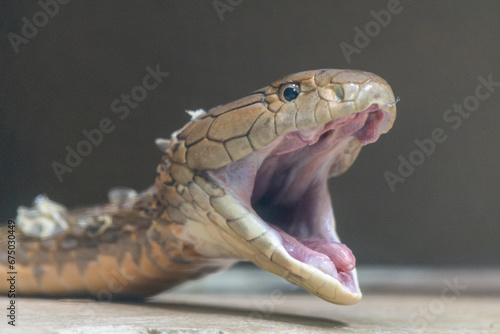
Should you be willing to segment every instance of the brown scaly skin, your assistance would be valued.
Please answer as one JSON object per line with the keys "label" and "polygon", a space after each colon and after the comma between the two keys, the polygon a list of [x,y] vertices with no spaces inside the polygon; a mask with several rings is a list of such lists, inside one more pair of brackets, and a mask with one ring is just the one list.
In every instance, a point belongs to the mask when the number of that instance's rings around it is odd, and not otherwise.
{"label": "brown scaly skin", "polygon": [[[107,300],[125,297],[143,297],[151,295],[189,280],[201,277],[231,263],[202,258],[189,246],[176,239],[167,228],[163,228],[152,220],[154,216],[158,217],[158,211],[153,209],[154,193],[146,192],[122,207],[110,204],[98,208],[99,214],[92,210],[72,211],[71,216],[91,217],[93,221],[83,228],[72,224],[65,232],[49,238],[40,238],[24,236],[20,229],[16,228],[16,261],[15,268],[17,273],[16,292],[21,295],[82,296],[92,295],[102,300]],[[0,257],[2,261],[0,268],[4,274],[9,271],[6,262],[7,239],[2,237]],[[111,216],[112,224],[100,231],[103,217]],[[8,291],[6,281],[2,280],[0,284],[1,291]],[[7,233],[5,227],[0,233],[5,237]]]}
{"label": "brown scaly skin", "polygon": [[[233,190],[222,184],[209,173],[245,158],[259,150],[271,150],[279,139],[293,130],[311,128],[364,110],[373,104],[385,105],[390,116],[384,133],[390,129],[395,117],[394,97],[388,84],[378,76],[366,72],[339,70],[317,70],[290,75],[240,99],[195,117],[184,127],[172,135],[172,141],[163,142],[165,153],[158,167],[154,187],[134,198],[89,209],[70,211],[67,216],[67,228],[57,234],[42,238],[26,235],[20,227],[16,227],[16,291],[22,295],[72,296],[92,295],[105,300],[127,297],[145,297],[227,267],[238,260],[247,259],[267,270],[283,277],[328,301],[343,304],[353,304],[361,298],[361,294],[341,291],[337,283],[314,268],[307,268],[291,259],[268,231],[252,209],[235,200]],[[346,145],[336,165],[334,175],[342,173],[353,163],[361,147],[359,141],[353,140]],[[302,92],[293,104],[280,100],[280,87],[287,83],[296,83]],[[0,272],[9,272],[7,261],[7,238],[2,237],[0,244]],[[8,291],[8,283],[3,278],[0,282],[0,292]],[[7,237],[7,229],[1,229],[0,234]]]}

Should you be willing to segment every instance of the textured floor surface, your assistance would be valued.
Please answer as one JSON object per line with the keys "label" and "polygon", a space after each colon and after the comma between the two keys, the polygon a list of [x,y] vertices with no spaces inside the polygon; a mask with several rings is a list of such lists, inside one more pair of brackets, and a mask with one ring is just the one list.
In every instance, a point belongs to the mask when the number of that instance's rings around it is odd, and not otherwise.
{"label": "textured floor surface", "polygon": [[174,333],[489,333],[500,333],[500,270],[469,270],[453,269],[441,270],[406,268],[360,268],[360,278],[364,296],[361,302],[356,305],[348,307],[329,304],[261,270],[240,266],[231,270],[185,286],[171,293],[165,293],[141,303],[94,302],[86,300],[16,298],[16,327],[7,325],[6,311],[9,301],[6,297],[0,297],[0,304],[5,314],[0,324],[0,333],[141,333],[145,334]]}

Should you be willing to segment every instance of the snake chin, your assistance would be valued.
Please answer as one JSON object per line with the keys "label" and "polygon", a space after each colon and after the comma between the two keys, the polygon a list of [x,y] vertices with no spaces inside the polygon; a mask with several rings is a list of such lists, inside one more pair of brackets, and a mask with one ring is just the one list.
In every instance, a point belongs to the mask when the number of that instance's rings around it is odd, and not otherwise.
{"label": "snake chin", "polygon": [[211,173],[217,179],[234,191],[233,195],[239,199],[249,210],[253,210],[260,219],[267,224],[269,230],[278,235],[282,245],[288,254],[294,259],[315,268],[339,281],[346,290],[352,293],[358,293],[359,289],[355,272],[356,260],[350,249],[340,241],[336,234],[332,203],[327,182],[328,178],[338,175],[347,169],[354,161],[362,145],[374,142],[386,129],[389,123],[390,115],[375,104],[362,112],[354,113],[315,127],[291,131],[272,144]]}

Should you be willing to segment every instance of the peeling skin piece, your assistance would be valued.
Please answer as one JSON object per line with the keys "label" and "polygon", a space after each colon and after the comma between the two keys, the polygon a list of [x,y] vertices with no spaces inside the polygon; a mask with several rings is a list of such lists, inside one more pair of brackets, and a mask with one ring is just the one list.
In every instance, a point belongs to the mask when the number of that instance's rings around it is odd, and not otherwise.
{"label": "peeling skin piece", "polygon": [[[154,185],[144,192],[136,193],[126,188],[111,191],[109,204],[74,210],[69,210],[45,197],[36,201],[34,208],[20,208],[16,222],[16,293],[23,295],[108,297],[112,299],[146,297],[225,268],[241,260],[248,260],[271,273],[278,275],[331,303],[350,305],[362,299],[355,270],[356,259],[350,249],[340,241],[336,234],[332,203],[327,180],[344,172],[353,164],[362,146],[374,142],[391,128],[396,116],[396,100],[389,85],[375,74],[352,70],[321,69],[292,74],[232,102],[212,109],[189,112],[191,119],[185,126],[172,134],[170,140],[160,139],[156,143],[164,154],[156,170]],[[9,272],[7,237],[0,240],[0,271]],[[0,281],[0,293],[9,291],[9,281]],[[5,227],[0,234],[6,236],[12,233]],[[110,282],[119,282],[119,289],[110,286]]]}

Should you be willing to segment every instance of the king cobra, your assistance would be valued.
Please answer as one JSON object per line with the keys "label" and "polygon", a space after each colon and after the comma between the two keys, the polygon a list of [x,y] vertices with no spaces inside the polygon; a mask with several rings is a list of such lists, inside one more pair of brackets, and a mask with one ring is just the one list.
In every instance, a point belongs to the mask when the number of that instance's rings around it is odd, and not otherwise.
{"label": "king cobra", "polygon": [[[327,180],[344,172],[353,164],[362,146],[375,141],[392,127],[396,114],[396,100],[388,83],[375,74],[352,70],[321,69],[289,75],[230,103],[205,111],[191,111],[191,120],[168,139],[158,139],[157,144],[164,153],[157,170],[154,185],[140,193],[127,188],[117,188],[110,191],[108,204],[81,209],[70,210],[42,195],[36,198],[32,208],[20,207],[15,224],[15,256],[16,294],[35,296],[92,296],[98,299],[143,298],[228,267],[241,260],[248,260],[267,271],[280,276],[331,303],[347,305],[357,303],[361,298],[355,267],[355,259],[350,249],[340,242],[335,230],[335,223]],[[4,226],[0,246],[0,269],[3,273],[12,272],[8,262],[8,230]],[[9,282],[1,278],[0,291],[9,292]]]}

